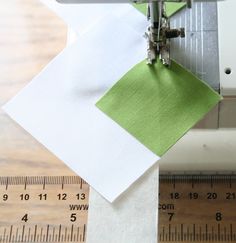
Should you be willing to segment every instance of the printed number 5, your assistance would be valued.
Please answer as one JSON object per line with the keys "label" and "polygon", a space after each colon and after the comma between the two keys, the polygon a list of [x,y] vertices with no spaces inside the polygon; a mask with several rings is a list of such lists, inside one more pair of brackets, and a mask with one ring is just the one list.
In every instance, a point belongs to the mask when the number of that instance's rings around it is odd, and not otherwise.
{"label": "printed number 5", "polygon": [[76,213],[72,213],[70,219],[71,222],[75,222],[77,218],[76,215]]}

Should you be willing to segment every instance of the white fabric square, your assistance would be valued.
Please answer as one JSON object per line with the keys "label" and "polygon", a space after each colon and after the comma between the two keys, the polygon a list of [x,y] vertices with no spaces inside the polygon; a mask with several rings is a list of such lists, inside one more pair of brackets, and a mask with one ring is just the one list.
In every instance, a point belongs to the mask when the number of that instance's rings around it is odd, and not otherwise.
{"label": "white fabric square", "polygon": [[159,158],[123,129],[104,114],[94,105],[99,98],[133,66],[145,58],[146,51],[146,41],[137,31],[123,22],[121,18],[107,14],[95,24],[92,29],[79,38],[77,42],[67,48],[57,57],[14,98],[4,107],[5,111],[26,130],[77,173],[108,200],[112,202],[159,159]]}

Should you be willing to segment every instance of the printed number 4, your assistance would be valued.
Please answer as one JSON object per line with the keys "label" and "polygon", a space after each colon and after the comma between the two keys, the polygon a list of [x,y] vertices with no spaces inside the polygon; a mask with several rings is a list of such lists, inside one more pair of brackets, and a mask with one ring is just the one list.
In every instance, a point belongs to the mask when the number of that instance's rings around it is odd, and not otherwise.
{"label": "printed number 4", "polygon": [[25,222],[29,221],[28,220],[28,214],[25,214],[22,218],[21,220]]}

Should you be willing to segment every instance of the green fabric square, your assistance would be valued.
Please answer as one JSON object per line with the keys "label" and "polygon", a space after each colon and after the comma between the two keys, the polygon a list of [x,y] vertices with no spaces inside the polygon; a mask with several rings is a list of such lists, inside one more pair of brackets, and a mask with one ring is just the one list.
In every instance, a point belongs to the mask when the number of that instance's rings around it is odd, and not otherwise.
{"label": "green fabric square", "polygon": [[[172,3],[168,2],[164,4],[166,4],[166,14],[169,18],[170,17],[176,13],[176,12],[180,10],[187,5],[185,4],[187,3]],[[147,9],[146,4],[133,4],[135,8],[136,8],[141,12],[146,15],[146,10],[147,12],[146,7]]]}
{"label": "green fabric square", "polygon": [[192,127],[221,100],[221,96],[207,85],[191,73],[173,61],[170,68],[165,67],[160,61],[152,66],[147,65],[146,61],[142,61],[129,71],[97,102],[96,106],[131,134],[143,144],[157,155],[161,156],[172,146]]}
{"label": "green fabric square", "polygon": [[170,17],[180,10],[187,5],[185,4],[187,3],[169,3],[171,2],[167,3],[169,2],[165,3],[166,5],[166,14],[169,18]]}

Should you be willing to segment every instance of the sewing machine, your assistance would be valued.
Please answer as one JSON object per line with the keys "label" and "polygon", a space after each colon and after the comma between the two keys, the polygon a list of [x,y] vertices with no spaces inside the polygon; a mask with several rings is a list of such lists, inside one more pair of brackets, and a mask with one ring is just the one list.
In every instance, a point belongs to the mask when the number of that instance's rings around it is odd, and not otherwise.
{"label": "sewing machine", "polygon": [[[170,28],[170,23],[169,19],[166,14],[165,7],[165,0],[156,0],[152,1],[144,0],[130,0],[132,1],[124,0],[98,0],[100,1],[92,0],[87,1],[83,0],[72,0],[68,1],[64,0],[58,0],[58,2],[65,3],[81,3],[79,4],[86,3],[128,3],[132,2],[136,4],[142,4],[147,3],[147,19],[150,23],[149,27],[145,33],[145,36],[147,40],[147,64],[153,64],[159,57],[163,64],[169,66],[171,62],[170,55],[170,39],[180,37],[185,37],[185,32],[184,28]],[[191,0],[166,0],[169,2],[186,2],[187,7],[191,9]]]}
{"label": "sewing machine", "polygon": [[[165,65],[171,65],[170,58],[175,60],[207,83],[214,89],[224,96],[224,100],[201,121],[195,127],[201,129],[193,129],[178,142],[161,160],[160,165],[162,171],[170,171],[174,170],[185,171],[200,171],[215,170],[223,171],[228,170],[233,172],[236,168],[236,131],[231,128],[236,128],[236,75],[235,77],[236,64],[234,59],[236,36],[232,31],[235,17],[236,0],[214,1],[187,1],[187,6],[173,16],[168,20],[164,15],[163,1],[158,1],[149,2],[149,11],[147,11],[147,16],[150,23],[149,29],[146,33],[149,48],[147,48],[147,59],[148,63],[152,63],[159,56]],[[178,38],[163,39],[163,33],[159,33],[162,27],[167,28],[175,33],[174,37]],[[90,2],[97,3],[97,0],[58,0],[59,2],[88,3]],[[104,3],[119,2],[127,2],[127,0],[103,0]],[[146,2],[146,0],[132,1],[135,2]],[[157,20],[158,25],[154,24]],[[178,0],[173,2],[182,2]]]}

